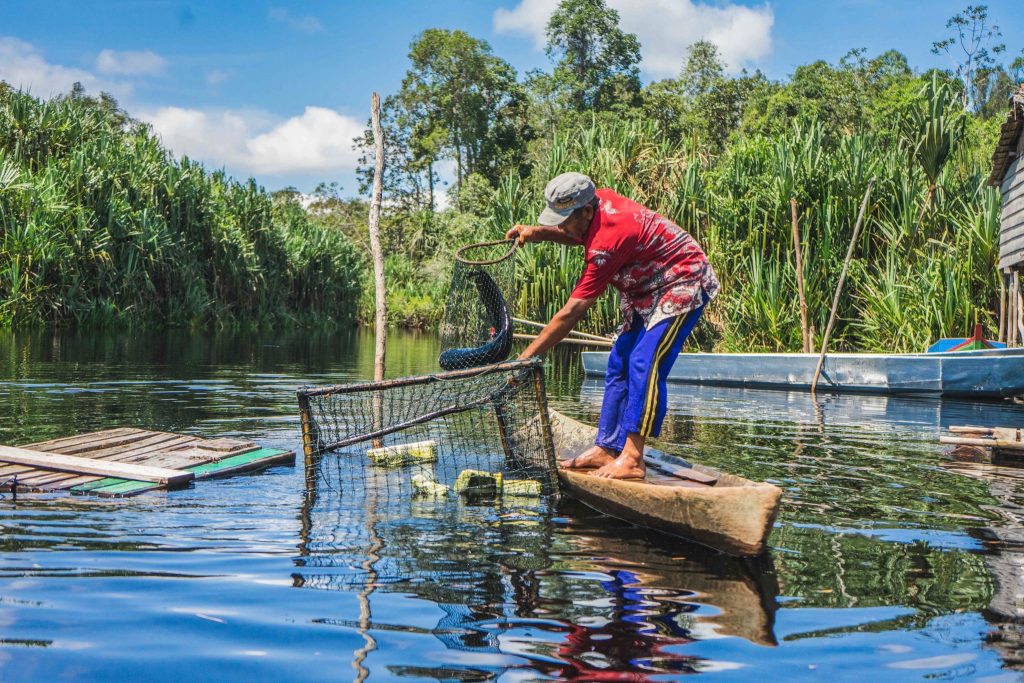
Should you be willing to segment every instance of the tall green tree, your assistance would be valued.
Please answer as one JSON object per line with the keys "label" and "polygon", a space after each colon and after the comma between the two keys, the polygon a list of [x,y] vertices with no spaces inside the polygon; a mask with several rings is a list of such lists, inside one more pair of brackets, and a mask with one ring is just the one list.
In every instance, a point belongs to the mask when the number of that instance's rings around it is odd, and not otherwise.
{"label": "tall green tree", "polygon": [[562,0],[550,18],[546,30],[548,55],[556,64],[552,77],[557,90],[561,91],[568,106],[576,111],[612,109],[617,104],[634,104],[640,91],[639,68],[641,58],[639,41],[636,35],[624,32],[619,25],[619,14],[602,0]]}
{"label": "tall green tree", "polygon": [[455,164],[457,188],[466,176],[476,173],[495,183],[508,167],[523,163],[528,132],[525,128],[526,114],[526,96],[513,67],[493,54],[488,43],[459,30],[429,29],[416,37],[409,54],[410,64],[397,99],[407,115],[411,143],[417,157],[432,163],[441,159],[450,159]]}

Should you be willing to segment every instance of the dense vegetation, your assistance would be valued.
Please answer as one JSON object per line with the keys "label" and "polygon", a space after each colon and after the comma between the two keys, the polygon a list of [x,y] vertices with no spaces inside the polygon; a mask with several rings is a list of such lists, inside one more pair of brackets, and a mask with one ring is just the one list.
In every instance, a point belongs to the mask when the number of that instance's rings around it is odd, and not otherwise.
{"label": "dense vegetation", "polygon": [[[759,72],[730,74],[711,42],[695,42],[677,78],[641,83],[639,39],[621,30],[616,13],[601,0],[562,0],[549,21],[547,53],[553,68],[520,75],[484,41],[457,30],[429,29],[413,39],[403,85],[384,101],[386,152],[384,236],[390,319],[396,324],[429,328],[441,314],[453,252],[460,244],[499,237],[514,223],[531,223],[542,206],[542,187],[554,174],[575,169],[667,215],[692,232],[704,245],[724,285],[697,338],[723,349],[799,349],[802,345],[789,200],[798,202],[811,326],[818,339],[867,182],[878,178],[842,305],[836,344],[847,348],[917,350],[939,336],[963,334],[977,321],[995,333],[999,191],[985,186],[989,158],[1008,97],[1024,70],[1024,57],[1010,57],[985,6],[972,6],[952,18],[933,51],[952,57],[953,69],[918,72],[895,50],[872,57],[855,48],[835,65],[821,61],[797,67],[788,79],[774,82]],[[334,183],[317,187],[311,205],[290,189],[268,195],[252,181],[242,184],[165,152],[145,125],[129,118],[109,97],[89,98],[79,90],[45,102],[0,86],[0,324],[132,321],[161,324],[340,319],[355,309],[371,318],[365,201],[346,198]],[[563,303],[582,266],[580,249],[533,245],[519,251],[519,312],[545,320]],[[610,292],[584,323],[592,331],[609,332],[618,324],[615,297]],[[355,143],[365,151],[359,179],[364,193],[373,177],[369,132]]]}
{"label": "dense vegetation", "polygon": [[285,194],[275,201],[253,181],[241,184],[186,159],[176,160],[163,149],[147,126],[129,119],[109,97],[89,98],[78,88],[67,96],[41,101],[0,84],[0,326],[12,325],[133,322],[154,325],[341,319],[353,316],[358,290],[358,261],[355,250],[343,234],[314,223],[292,196]]}
{"label": "dense vegetation", "polygon": [[[998,30],[983,7],[971,7],[949,20],[950,36],[934,43],[934,49],[960,61],[952,70],[917,73],[895,50],[871,58],[855,49],[835,65],[821,61],[798,67],[787,82],[773,82],[758,72],[728,75],[711,42],[694,43],[678,78],[640,85],[638,39],[618,29],[618,16],[600,0],[563,0],[550,19],[548,52],[553,70],[510,79],[511,66],[491,53],[488,44],[458,31],[428,30],[414,40],[410,55],[412,65],[399,92],[386,99],[389,165],[386,178],[389,294],[394,320],[432,321],[443,306],[443,273],[453,246],[467,240],[495,238],[516,222],[531,223],[542,206],[542,187],[554,174],[575,169],[673,218],[702,241],[723,281],[723,291],[700,333],[702,343],[730,349],[800,349],[801,341],[789,200],[798,200],[811,324],[819,340],[862,196],[871,177],[878,178],[840,312],[836,341],[843,348],[919,350],[941,335],[963,335],[977,321],[995,335],[994,311],[998,301],[998,191],[986,186],[989,154],[1024,58],[1003,65]],[[520,311],[545,320],[564,302],[582,265],[580,250],[546,245],[520,250]],[[616,301],[610,294],[587,319],[588,328],[606,333],[617,325]],[[436,211],[441,164],[456,167],[448,210]]]}

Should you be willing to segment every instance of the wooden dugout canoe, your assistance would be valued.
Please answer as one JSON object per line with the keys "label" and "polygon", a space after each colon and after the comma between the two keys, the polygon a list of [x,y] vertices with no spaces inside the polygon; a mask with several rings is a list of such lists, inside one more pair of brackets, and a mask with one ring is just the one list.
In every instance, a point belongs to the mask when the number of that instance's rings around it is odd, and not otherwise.
{"label": "wooden dugout canoe", "polygon": [[[648,465],[647,477],[644,481],[596,478],[583,471],[558,470],[559,478],[566,492],[600,512],[636,524],[696,542],[733,556],[757,556],[766,550],[766,541],[778,512],[781,490],[774,485],[756,482],[700,465],[690,465],[696,472],[717,479],[713,484],[704,484],[670,475],[659,470],[656,462],[667,468],[680,467],[679,460],[649,447],[646,454],[653,460]],[[593,445],[597,429],[550,410],[555,449],[559,459],[571,458]]]}

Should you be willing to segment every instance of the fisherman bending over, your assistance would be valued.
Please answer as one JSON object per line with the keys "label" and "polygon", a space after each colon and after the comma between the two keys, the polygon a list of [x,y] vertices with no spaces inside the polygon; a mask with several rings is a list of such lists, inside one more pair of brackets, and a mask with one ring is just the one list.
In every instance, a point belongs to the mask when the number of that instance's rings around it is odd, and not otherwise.
{"label": "fisherman bending over", "polygon": [[610,284],[619,290],[624,323],[609,355],[596,445],[573,459],[561,461],[565,469],[594,469],[594,476],[634,480],[646,476],[643,454],[646,437],[658,437],[666,410],[666,378],[686,338],[691,334],[707,303],[716,295],[720,285],[704,253],[690,234],[668,219],[609,189],[596,189],[590,177],[572,172],[556,176],[545,188],[546,209],[540,214],[537,226],[515,225],[505,237],[519,239],[520,243],[548,241],[585,248],[585,268],[568,301],[522,353],[521,359],[540,355],[565,338]]}

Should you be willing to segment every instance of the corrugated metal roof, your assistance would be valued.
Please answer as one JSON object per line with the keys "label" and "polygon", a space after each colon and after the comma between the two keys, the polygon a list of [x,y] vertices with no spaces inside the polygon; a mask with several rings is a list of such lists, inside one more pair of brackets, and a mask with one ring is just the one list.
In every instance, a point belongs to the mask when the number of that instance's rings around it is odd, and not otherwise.
{"label": "corrugated metal roof", "polygon": [[1008,167],[1016,156],[1017,142],[1024,127],[1024,85],[1010,98],[1010,110],[1007,115],[1007,121],[1002,125],[1000,137],[992,157],[992,170],[988,180],[988,185],[997,186],[1001,184]]}

